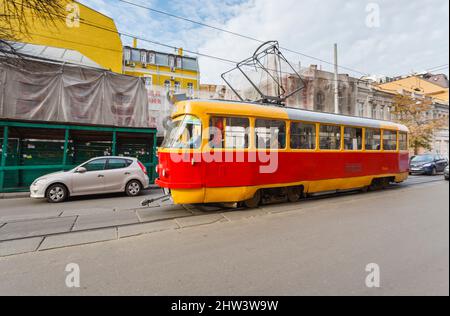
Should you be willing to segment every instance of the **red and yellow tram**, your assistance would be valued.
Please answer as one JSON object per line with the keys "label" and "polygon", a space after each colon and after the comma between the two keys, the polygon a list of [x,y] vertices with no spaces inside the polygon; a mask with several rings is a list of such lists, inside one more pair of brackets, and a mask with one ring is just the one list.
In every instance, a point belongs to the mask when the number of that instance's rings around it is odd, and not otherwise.
{"label": "red and yellow tram", "polygon": [[156,183],[161,187],[169,190],[176,204],[230,203],[241,202],[250,207],[256,206],[264,199],[283,196],[292,201],[296,201],[304,194],[354,189],[379,188],[394,182],[398,183],[407,180],[409,169],[408,130],[405,126],[391,122],[266,105],[223,101],[209,101],[193,100],[178,103],[172,117],[172,127],[158,152],[159,162],[157,169],[159,176]]}

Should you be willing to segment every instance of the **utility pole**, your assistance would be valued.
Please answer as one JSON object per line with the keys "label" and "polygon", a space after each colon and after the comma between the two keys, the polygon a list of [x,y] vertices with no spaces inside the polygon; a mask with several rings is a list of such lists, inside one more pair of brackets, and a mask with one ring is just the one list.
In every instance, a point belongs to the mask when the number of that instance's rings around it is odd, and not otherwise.
{"label": "utility pole", "polygon": [[334,92],[334,102],[335,114],[339,114],[339,89],[338,70],[338,48],[337,44],[334,44],[334,79],[335,83]]}

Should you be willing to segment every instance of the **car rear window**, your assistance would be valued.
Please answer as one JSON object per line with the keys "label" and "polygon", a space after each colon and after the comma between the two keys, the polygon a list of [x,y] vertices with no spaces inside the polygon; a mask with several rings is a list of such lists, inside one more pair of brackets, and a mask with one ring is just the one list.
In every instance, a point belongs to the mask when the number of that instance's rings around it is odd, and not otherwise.
{"label": "car rear window", "polygon": [[121,169],[126,168],[132,164],[132,160],[115,158],[113,158],[108,160],[107,168],[108,170],[117,169]]}

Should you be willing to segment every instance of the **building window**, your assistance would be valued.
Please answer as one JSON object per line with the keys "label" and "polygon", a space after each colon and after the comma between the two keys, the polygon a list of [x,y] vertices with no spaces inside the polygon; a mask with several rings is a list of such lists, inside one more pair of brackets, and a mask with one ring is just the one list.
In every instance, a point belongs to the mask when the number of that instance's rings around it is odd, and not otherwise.
{"label": "building window", "polygon": [[124,60],[126,61],[130,61],[131,59],[131,50],[129,48],[125,48],[124,51]]}
{"label": "building window", "polygon": [[319,139],[320,149],[325,150],[340,150],[341,146],[341,128],[340,126],[328,125],[320,125]]}
{"label": "building window", "polygon": [[386,120],[390,120],[392,119],[391,112],[391,107],[387,106],[386,107]]}
{"label": "building window", "polygon": [[180,82],[176,81],[174,84],[174,89],[175,93],[180,93],[181,89],[181,85]]}
{"label": "building window", "polygon": [[198,66],[197,59],[193,58],[188,58],[184,57],[181,59],[183,59],[182,63],[183,69],[189,70],[198,71]]}
{"label": "building window", "polygon": [[313,150],[316,148],[316,128],[315,124],[295,123],[291,123],[290,138],[290,145],[292,149],[296,149]]}
{"label": "building window", "polygon": [[377,107],[373,105],[372,104],[371,111],[371,117],[374,119],[378,118],[377,117]]}
{"label": "building window", "polygon": [[182,57],[176,57],[176,67],[180,69],[182,68]]}
{"label": "building window", "polygon": [[344,146],[345,150],[362,150],[362,146],[363,132],[362,128],[355,128],[345,127],[344,132]]}
{"label": "building window", "polygon": [[384,130],[383,133],[383,148],[384,150],[393,151],[397,150],[397,132],[395,131]]}
{"label": "building window", "polygon": [[135,62],[139,62],[140,61],[141,53],[140,55],[140,50],[136,49],[132,49],[131,52],[131,61]]}
{"label": "building window", "polygon": [[255,128],[256,140],[256,147],[259,149],[284,149],[286,146],[286,124],[284,121],[262,120],[256,120]]}
{"label": "building window", "polygon": [[147,64],[147,52],[145,51],[141,51],[141,58],[140,60],[142,64]]}
{"label": "building window", "polygon": [[316,95],[315,110],[318,111],[323,112],[324,110],[324,108],[325,96],[323,92],[319,91]]}
{"label": "building window", "polygon": [[153,80],[152,76],[146,76],[144,77],[145,85],[146,89],[149,90],[152,88],[153,84]]}
{"label": "building window", "polygon": [[155,54],[155,64],[162,66],[167,66],[169,65],[168,56],[167,54],[159,53]]}
{"label": "building window", "polygon": [[357,116],[362,117],[364,116],[364,104],[360,103],[358,103],[357,106]]}
{"label": "building window", "polygon": [[156,54],[153,52],[149,52],[148,55],[148,63],[152,64],[156,64]]}
{"label": "building window", "polygon": [[381,130],[377,129],[371,129],[367,128],[365,132],[366,138],[365,145],[365,149],[368,150],[381,150]]}
{"label": "building window", "polygon": [[170,91],[171,86],[171,82],[168,80],[167,79],[164,83],[164,86],[166,93]]}
{"label": "building window", "polygon": [[188,83],[187,86],[187,92],[188,96],[193,96],[194,94],[194,84],[192,83]]}
{"label": "building window", "polygon": [[169,62],[169,67],[171,68],[175,68],[175,57],[173,56],[169,56],[168,60]]}

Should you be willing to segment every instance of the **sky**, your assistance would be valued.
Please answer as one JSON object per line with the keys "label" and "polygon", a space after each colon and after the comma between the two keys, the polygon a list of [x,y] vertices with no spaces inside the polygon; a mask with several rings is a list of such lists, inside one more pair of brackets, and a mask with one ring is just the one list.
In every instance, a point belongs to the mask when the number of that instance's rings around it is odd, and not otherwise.
{"label": "sky", "polygon": [[[332,71],[333,45],[337,42],[339,49],[339,64],[353,70],[341,68],[339,73],[347,73],[358,78],[364,74],[394,76],[424,71],[444,65],[448,68],[436,71],[448,75],[449,49],[449,0],[380,0],[376,1],[358,0],[206,0],[126,0],[261,40],[278,40],[281,46],[325,61],[323,62],[297,54],[285,52],[286,57],[294,64],[305,66],[316,64],[323,69]],[[113,18],[120,32],[136,35],[146,39],[163,43],[176,47],[182,47],[190,51],[238,61],[251,56],[260,43],[163,15],[116,0],[81,0],[79,1]],[[199,57],[202,83],[221,83],[220,74],[232,68],[231,64],[205,57]],[[139,47],[169,52],[170,49],[140,41]],[[123,44],[131,44],[131,38],[122,37]]]}

